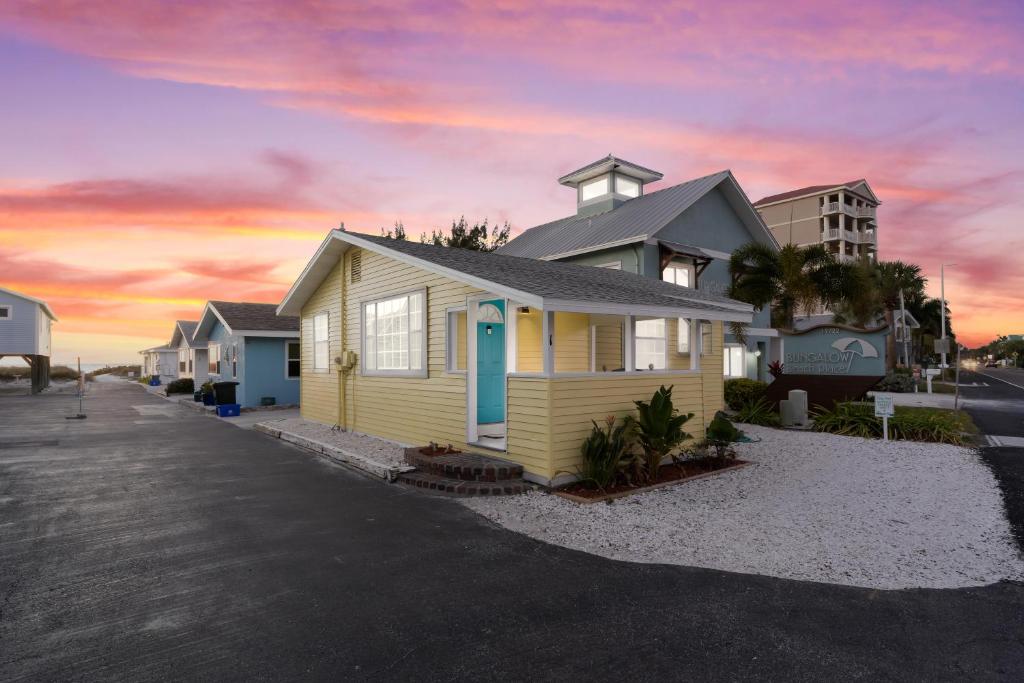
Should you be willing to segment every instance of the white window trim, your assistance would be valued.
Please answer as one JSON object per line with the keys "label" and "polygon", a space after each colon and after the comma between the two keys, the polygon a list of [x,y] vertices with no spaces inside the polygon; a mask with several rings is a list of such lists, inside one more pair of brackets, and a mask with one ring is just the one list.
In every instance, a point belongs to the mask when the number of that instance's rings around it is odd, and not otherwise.
{"label": "white window trim", "polygon": [[[642,368],[633,368],[633,372],[658,372],[667,371],[669,367],[668,325],[670,319],[664,318],[649,318],[646,320],[654,320],[659,319],[664,321],[663,330],[664,328],[664,334],[662,338],[664,342],[664,352],[663,356],[664,368],[654,368],[653,370],[648,367]],[[636,332],[636,324],[641,321],[634,318],[632,322],[633,328],[633,365],[636,366],[636,344],[639,339],[658,339],[658,337],[642,336],[638,336]]]}
{"label": "white window trim", "polygon": [[[446,373],[458,375],[466,375],[469,368],[463,369],[457,369],[458,337],[458,329],[457,325],[453,325],[453,320],[457,320],[457,314],[467,312],[467,306],[449,307],[445,311],[446,329]],[[467,314],[467,365],[468,367],[468,312]]]}
{"label": "white window trim", "polygon": [[[330,321],[331,317],[329,311],[319,311],[310,316],[312,343],[312,359],[311,368],[312,372],[321,373],[327,373],[330,369]],[[323,368],[316,365],[317,360],[316,319],[320,316],[325,316],[327,320],[326,327],[327,333],[327,337],[326,341],[328,350],[326,364]]]}
{"label": "white window trim", "polygon": [[[692,329],[692,319],[682,318],[676,318],[677,336],[675,353],[680,356],[689,356],[693,348]],[[687,348],[685,351],[681,349],[681,343],[683,339],[682,331],[685,327],[686,331]]]}
{"label": "white window trim", "polygon": [[[284,356],[284,379],[291,381],[296,381],[300,380],[302,373],[302,354],[301,339],[286,339],[283,346]],[[298,357],[299,369],[299,374],[293,377],[288,374],[289,360],[289,356],[288,352],[290,343],[299,345],[299,353]],[[329,329],[328,331],[328,339],[329,337]]]}
{"label": "white window trim", "polygon": [[[360,312],[360,371],[363,376],[381,376],[419,378],[428,378],[429,369],[428,347],[429,325],[427,288],[418,288],[359,302]],[[418,293],[422,294],[422,301],[421,314],[422,318],[421,335],[421,351],[422,369],[414,370],[389,370],[367,369],[366,365],[365,342],[365,312],[368,305],[410,296]]]}
{"label": "white window trim", "polygon": [[[742,344],[734,343],[725,343],[723,346],[723,377],[734,379],[746,377],[746,349]],[[729,360],[730,356],[729,351],[732,348],[739,348],[741,352],[740,364],[741,374],[737,375],[733,374],[727,374],[725,371],[725,362]]]}
{"label": "white window trim", "polygon": [[0,310],[6,310],[7,312],[6,317],[0,318],[0,321],[8,321],[13,320],[13,314],[14,312],[13,305],[0,305]]}
{"label": "white window trim", "polygon": [[[208,366],[208,375],[215,375],[221,378],[222,374],[220,365],[221,361],[221,343],[217,342],[207,344],[208,356],[207,362]],[[213,350],[216,349],[216,358],[214,355]]]}

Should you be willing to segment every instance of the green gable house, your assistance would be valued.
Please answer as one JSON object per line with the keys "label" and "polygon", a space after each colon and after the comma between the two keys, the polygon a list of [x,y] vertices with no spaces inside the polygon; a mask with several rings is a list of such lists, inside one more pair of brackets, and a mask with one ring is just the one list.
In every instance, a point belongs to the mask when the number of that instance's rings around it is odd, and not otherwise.
{"label": "green gable house", "polygon": [[[646,188],[664,177],[661,173],[610,155],[559,178],[559,183],[576,191],[576,214],[528,229],[499,250],[501,254],[624,270],[717,295],[726,296],[730,282],[728,263],[732,250],[752,241],[778,248],[778,243],[729,169],[651,192]],[[733,335],[726,334],[723,361],[723,375],[768,380],[767,363],[782,356],[778,332],[770,327],[770,310],[756,311],[742,343]],[[684,318],[638,322],[632,356],[637,368],[659,370],[670,366],[673,355],[690,353],[690,324]]]}

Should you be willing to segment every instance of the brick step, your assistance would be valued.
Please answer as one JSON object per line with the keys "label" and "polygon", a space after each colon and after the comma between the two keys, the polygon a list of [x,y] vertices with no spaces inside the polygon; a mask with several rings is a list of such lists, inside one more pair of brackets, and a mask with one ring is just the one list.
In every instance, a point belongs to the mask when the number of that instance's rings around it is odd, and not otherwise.
{"label": "brick step", "polygon": [[478,496],[512,495],[526,492],[526,483],[520,479],[508,479],[495,482],[479,481],[470,481],[440,476],[422,471],[413,471],[399,474],[397,481],[401,484],[413,487],[432,493],[451,496],[463,496],[467,497]]}
{"label": "brick step", "polygon": [[405,461],[422,472],[445,478],[465,481],[496,482],[520,480],[523,474],[523,467],[517,464],[475,453],[462,453],[447,455],[430,456],[420,453],[418,448],[407,448],[405,452]]}

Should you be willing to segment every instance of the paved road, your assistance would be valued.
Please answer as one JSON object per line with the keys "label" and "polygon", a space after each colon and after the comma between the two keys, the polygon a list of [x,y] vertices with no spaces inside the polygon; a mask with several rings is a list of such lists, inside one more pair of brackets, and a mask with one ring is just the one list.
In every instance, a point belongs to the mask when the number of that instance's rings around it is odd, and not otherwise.
{"label": "paved road", "polygon": [[866,679],[943,680],[1019,680],[1024,669],[1024,586],[1009,583],[964,590],[877,591],[676,567],[615,562],[548,545],[499,529],[457,504],[366,479],[271,438],[178,408],[127,384],[94,384],[85,422],[65,421],[78,407],[70,396],[0,397],[0,680],[79,680],[408,679],[775,680]]}
{"label": "paved road", "polygon": [[963,388],[964,407],[982,432],[990,446],[981,449],[983,459],[993,471],[1001,486],[1009,520],[1019,543],[1024,548],[1024,370],[1009,368],[979,368],[978,372],[961,372],[962,382],[988,385]]}

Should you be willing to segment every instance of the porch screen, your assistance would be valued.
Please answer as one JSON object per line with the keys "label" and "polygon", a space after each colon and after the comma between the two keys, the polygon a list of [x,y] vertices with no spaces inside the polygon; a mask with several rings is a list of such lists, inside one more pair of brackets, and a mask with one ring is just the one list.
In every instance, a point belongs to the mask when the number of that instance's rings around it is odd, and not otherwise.
{"label": "porch screen", "polygon": [[635,369],[666,369],[666,334],[665,319],[654,319],[652,320],[638,320],[635,324]]}
{"label": "porch screen", "polygon": [[364,333],[363,338],[364,369],[371,372],[412,372],[424,370],[424,344],[425,312],[423,291],[365,304],[363,308]]}

